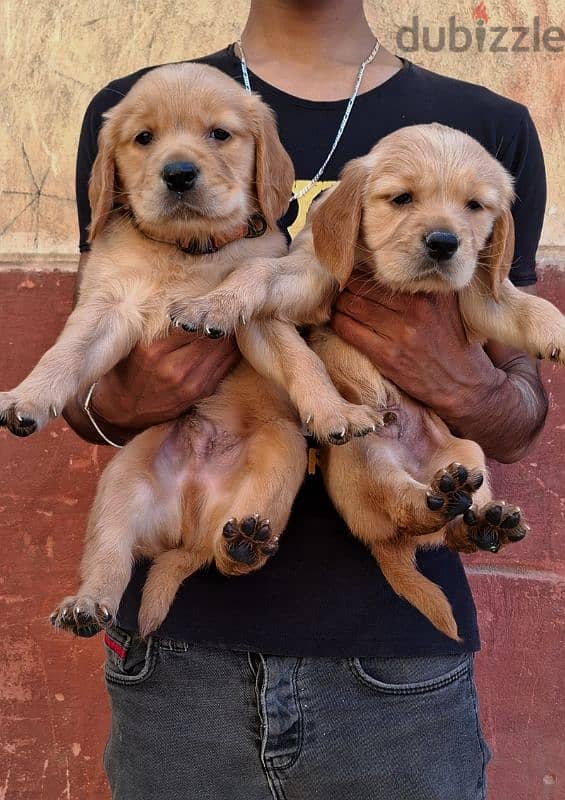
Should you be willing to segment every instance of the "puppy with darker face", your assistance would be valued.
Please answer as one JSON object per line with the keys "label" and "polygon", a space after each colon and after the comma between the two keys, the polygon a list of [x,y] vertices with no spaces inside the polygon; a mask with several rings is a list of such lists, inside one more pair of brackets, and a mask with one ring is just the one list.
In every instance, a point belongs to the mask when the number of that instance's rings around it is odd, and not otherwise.
{"label": "puppy with darker face", "polygon": [[[161,67],[146,74],[105,117],[89,189],[92,217],[90,235],[92,246],[80,288],[79,300],[58,340],[16,389],[0,394],[0,423],[22,437],[44,426],[72,397],[83,394],[139,342],[148,343],[171,332],[171,324],[182,325],[178,308],[185,300],[208,292],[255,257],[270,258],[286,254],[286,239],[276,226],[288,205],[293,182],[292,163],[279,141],[272,113],[256,96],[247,94],[236,82],[209,66],[186,64]],[[251,323],[236,336],[245,360],[225,379],[214,395],[198,403],[184,418],[146,430],[121,450],[103,473],[89,520],[79,593],[64,600],[51,617],[54,625],[87,636],[114,619],[136,556],[154,558],[144,592],[139,621],[141,634],[147,635],[161,624],[182,580],[211,562],[225,575],[239,575],[260,568],[276,550],[305,470],[306,450],[300,423],[307,424],[321,440],[342,442],[382,425],[382,415],[372,408],[349,404],[338,394],[321,363],[298,334],[288,314],[287,319]],[[258,374],[250,364],[266,359],[270,370],[289,370],[296,376],[287,393]],[[207,327],[208,335],[220,335],[220,328]]]}
{"label": "puppy with darker face", "polygon": [[[310,210],[306,226],[293,243],[289,255],[273,262],[260,261],[226,279],[216,290],[189,303],[184,316],[201,326],[221,324],[224,330],[237,329],[239,319],[296,313],[315,324],[330,316],[332,301],[354,270],[392,292],[456,293],[469,340],[493,340],[560,363],[565,362],[565,319],[551,303],[516,290],[507,278],[513,257],[512,180],[501,164],[470,136],[438,124],[406,127],[381,140],[368,155],[347,164],[339,184],[323,194]],[[476,443],[454,437],[440,418],[383,378],[369,360],[327,328],[316,328],[309,340],[345,399],[381,410],[388,425],[374,436],[352,441],[341,448],[323,448],[321,466],[328,492],[352,532],[370,549],[392,587],[449,637],[458,639],[457,627],[449,602],[439,587],[420,574],[415,565],[416,549],[444,544],[459,552],[492,551],[523,538],[527,529],[518,507],[491,500],[483,452]]]}

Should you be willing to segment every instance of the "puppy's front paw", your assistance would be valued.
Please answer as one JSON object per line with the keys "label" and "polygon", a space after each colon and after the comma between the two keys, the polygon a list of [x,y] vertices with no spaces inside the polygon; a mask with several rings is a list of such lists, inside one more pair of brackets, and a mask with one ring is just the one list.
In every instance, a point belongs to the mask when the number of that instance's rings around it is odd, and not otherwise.
{"label": "puppy's front paw", "polygon": [[485,478],[480,470],[472,470],[457,462],[453,462],[445,468],[438,471],[433,478],[426,496],[426,504],[431,511],[439,513],[448,521],[463,513],[471,506],[473,493],[479,489]]}
{"label": "puppy's front paw", "polygon": [[43,427],[49,419],[50,415],[56,416],[56,412],[35,402],[18,398],[14,392],[0,393],[0,427],[7,427],[10,432],[19,437],[26,437]]}
{"label": "puppy's front paw", "polygon": [[215,291],[203,296],[182,301],[174,304],[169,311],[172,324],[188,332],[201,331],[210,338],[215,338],[232,333],[239,327],[246,324],[250,316],[250,312],[246,309],[245,304],[236,292],[228,291]]}
{"label": "puppy's front paw", "polygon": [[301,413],[304,433],[313,437],[322,444],[342,445],[348,442],[353,438],[363,437],[374,432],[385,425],[389,420],[390,416],[365,405],[357,405],[343,401],[337,403],[333,401],[328,404],[317,403],[314,411],[306,411]]}
{"label": "puppy's front paw", "polygon": [[539,359],[552,361],[553,363],[565,364],[565,343],[551,342],[543,349],[536,354]]}
{"label": "puppy's front paw", "polygon": [[57,629],[62,629],[82,638],[89,638],[95,635],[102,629],[111,623],[115,615],[110,609],[109,604],[102,601],[98,602],[92,596],[79,596],[66,597],[57,608],[50,614],[50,623]]}

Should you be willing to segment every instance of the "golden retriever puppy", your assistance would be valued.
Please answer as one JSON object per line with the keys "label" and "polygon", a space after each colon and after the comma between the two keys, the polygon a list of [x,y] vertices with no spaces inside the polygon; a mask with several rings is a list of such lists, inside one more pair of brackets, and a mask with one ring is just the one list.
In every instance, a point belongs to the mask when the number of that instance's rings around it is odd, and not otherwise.
{"label": "golden retriever puppy", "polygon": [[[276,223],[287,208],[293,183],[293,167],[278,138],[273,115],[257,96],[248,95],[236,82],[207,65],[169,65],[147,73],[105,117],[89,188],[92,216],[92,244],[77,303],[58,340],[17,388],[0,395],[0,421],[18,436],[28,435],[57,415],[70,398],[84,391],[139,343],[167,335],[179,301],[208,292],[253,257],[283,256],[288,246]],[[87,636],[114,618],[136,556],[154,557],[140,612],[140,631],[146,636],[162,622],[182,580],[211,561],[226,575],[238,575],[259,568],[275,550],[306,468],[306,451],[300,416],[322,441],[346,441],[350,436],[365,434],[383,421],[375,410],[347,403],[337,392],[319,360],[288,321],[267,326],[252,322],[237,335],[242,354],[268,348],[295,371],[290,394],[267,382],[244,360],[223,382],[216,393],[178,421],[149,428],[121,450],[103,473],[89,520],[78,595],[66,598],[51,617],[55,625]]]}
{"label": "golden retriever puppy", "polygon": [[[456,292],[469,341],[491,339],[561,363],[565,362],[565,319],[551,303],[516,290],[508,279],[513,252],[512,181],[506,170],[471,137],[439,124],[406,127],[381,140],[368,155],[347,164],[340,183],[322,195],[312,208],[306,226],[293,243],[289,255],[275,262],[256,261],[226,279],[216,290],[185,305],[182,318],[196,325],[220,325],[224,331],[239,327],[241,320],[273,314],[283,318],[292,312],[308,318],[307,304],[328,316],[336,290],[343,287],[354,269],[393,292]],[[504,544],[522,539],[527,529],[518,507],[492,501],[486,477],[484,453],[476,443],[454,437],[435,413],[417,403],[382,377],[369,360],[326,328],[317,328],[310,337],[311,346],[320,355],[340,393],[351,402],[368,404],[384,413],[387,426],[376,435],[353,441],[341,448],[323,448],[320,461],[329,495],[351,530],[370,549],[394,590],[418,608],[438,629],[456,640],[457,627],[450,605],[440,588],[416,571],[415,549],[444,544],[457,551],[472,552],[479,548],[495,552]],[[284,384],[284,377],[272,369],[267,372]]]}

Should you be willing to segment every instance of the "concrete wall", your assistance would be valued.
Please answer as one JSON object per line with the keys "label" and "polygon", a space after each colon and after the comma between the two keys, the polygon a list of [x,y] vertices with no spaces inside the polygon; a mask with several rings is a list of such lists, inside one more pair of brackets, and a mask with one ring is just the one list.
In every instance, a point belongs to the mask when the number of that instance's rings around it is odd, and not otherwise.
{"label": "concrete wall", "polygon": [[[236,39],[246,15],[246,0],[156,0],[149,2],[126,0],[4,0],[0,5],[0,39],[3,43],[0,66],[0,91],[2,98],[0,125],[0,255],[74,254],[77,237],[73,198],[74,156],[81,119],[90,97],[113,77],[128,73],[147,64],[179,60],[215,50]],[[564,55],[545,51],[522,53],[479,53],[475,47],[464,54],[421,51],[406,55],[414,61],[450,75],[479,82],[528,105],[538,127],[547,158],[550,193],[543,242],[545,246],[565,246],[565,119],[563,96],[565,86]],[[459,23],[475,30],[472,14],[474,2],[454,0],[447,6],[440,0],[398,0],[394,2],[366,2],[367,10],[376,31],[389,48],[396,50],[396,32],[418,15],[421,29],[431,27],[431,45],[438,41],[438,26],[448,27],[448,17],[455,14]],[[543,29],[551,25],[565,25],[562,0],[506,0],[485,3],[490,26],[531,26],[536,14]],[[517,36],[509,33],[501,44],[510,47]]]}
{"label": "concrete wall", "polygon": [[[74,153],[82,114],[92,94],[111,78],[150,63],[181,59],[218,48],[237,37],[248,5],[242,0],[153,0],[2,0],[0,7],[0,93],[0,328],[3,346],[0,355],[0,387],[12,386],[21,379],[59,332],[70,309],[77,236],[73,198]],[[101,800],[108,797],[100,762],[107,726],[100,641],[83,642],[52,633],[45,619],[54,604],[75,583],[85,518],[98,476],[110,452],[82,443],[60,420],[39,436],[20,442],[0,431],[0,755],[0,800]],[[562,612],[565,597],[564,476],[563,458],[565,371],[549,367],[543,370],[552,408],[544,434],[534,451],[521,464],[495,470],[499,494],[522,505],[532,524],[530,539],[496,557],[470,557],[468,563],[480,613],[484,646],[477,663],[484,724],[496,756],[490,774],[490,800],[557,800],[563,796],[565,779],[563,645],[565,641]],[[565,308],[565,173],[564,54],[536,53],[479,54],[473,51],[466,54],[420,52],[409,55],[413,60],[452,75],[473,79],[528,104],[538,126],[547,158],[550,196],[542,249],[541,293]],[[473,3],[399,0],[366,4],[371,20],[385,43],[395,50],[395,31],[420,14],[420,27],[446,25],[450,14],[471,28]],[[485,3],[490,25],[529,25],[536,14],[543,25],[564,25],[562,0],[507,0]]]}

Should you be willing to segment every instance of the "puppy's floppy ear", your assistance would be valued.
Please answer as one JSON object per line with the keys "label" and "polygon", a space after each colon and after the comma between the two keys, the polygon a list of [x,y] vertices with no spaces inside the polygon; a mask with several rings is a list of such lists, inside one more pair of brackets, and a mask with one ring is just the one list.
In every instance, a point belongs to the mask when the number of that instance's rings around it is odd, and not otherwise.
{"label": "puppy's floppy ear", "polygon": [[91,222],[89,228],[89,243],[93,240],[104,228],[114,204],[116,176],[114,153],[113,130],[108,119],[100,130],[98,137],[98,152],[91,171],[88,189],[89,200],[91,211]]}
{"label": "puppy's floppy ear", "polygon": [[344,287],[353,270],[356,244],[358,240],[362,217],[363,193],[367,172],[363,159],[355,159],[347,164],[342,172],[339,184],[331,190],[327,198],[321,200],[318,208],[312,210],[312,231],[316,255],[323,266],[331,272],[339,283],[340,289]]}
{"label": "puppy's floppy ear", "polygon": [[292,162],[280,140],[274,115],[270,108],[256,97],[253,112],[254,124],[253,133],[255,141],[256,157],[255,177],[256,193],[260,208],[270,228],[275,230],[277,221],[285,214],[289,205],[294,179],[294,170]]}
{"label": "puppy's floppy ear", "polygon": [[502,283],[508,276],[513,261],[515,240],[513,216],[509,210],[505,208],[495,221],[492,232],[486,245],[479,255],[479,262],[487,284],[494,298],[498,300]]}

